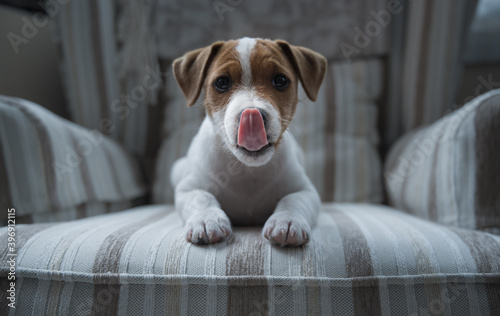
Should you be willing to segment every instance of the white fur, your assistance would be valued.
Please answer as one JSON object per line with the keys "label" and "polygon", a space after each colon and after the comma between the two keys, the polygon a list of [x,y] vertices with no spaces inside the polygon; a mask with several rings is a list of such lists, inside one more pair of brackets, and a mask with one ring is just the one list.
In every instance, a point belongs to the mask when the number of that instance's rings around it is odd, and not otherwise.
{"label": "white fur", "polygon": [[213,115],[213,122],[216,127],[216,130],[225,141],[224,146],[229,150],[242,162],[249,166],[257,167],[268,163],[274,154],[275,148],[271,148],[263,155],[259,157],[252,157],[245,155],[241,149],[237,147],[238,123],[238,119],[243,110],[247,108],[256,108],[260,110],[264,110],[268,115],[268,126],[267,133],[269,142],[272,144],[277,142],[281,130],[281,126],[278,114],[271,104],[266,100],[258,97],[256,93],[252,90],[246,89],[235,91],[227,106]]}
{"label": "white fur", "polygon": [[240,39],[235,49],[238,52],[240,64],[242,68],[242,84],[248,87],[251,85],[252,71],[251,73],[250,56],[252,51],[256,44],[256,39],[252,38],[245,37],[245,38]]}
{"label": "white fur", "polygon": [[[243,110],[252,107],[266,111],[268,115],[268,123],[267,132],[270,143],[275,143],[278,139],[281,129],[279,114],[267,100],[258,97],[252,89],[250,80],[244,89],[234,92],[227,106],[210,117],[206,117],[191,144],[186,157],[179,160],[173,167],[171,178],[175,191],[176,206],[186,223],[186,232],[187,240],[194,243],[214,243],[231,234],[231,223],[237,225],[264,225],[262,235],[276,245],[301,245],[307,243],[310,236],[311,228],[315,223],[321,200],[299,161],[300,148],[289,133],[284,134],[279,146],[272,146],[260,157],[250,157],[237,147],[238,117]],[[236,49],[239,53],[242,61],[248,60],[254,40],[245,38],[241,40]],[[246,67],[243,61],[242,67]]]}

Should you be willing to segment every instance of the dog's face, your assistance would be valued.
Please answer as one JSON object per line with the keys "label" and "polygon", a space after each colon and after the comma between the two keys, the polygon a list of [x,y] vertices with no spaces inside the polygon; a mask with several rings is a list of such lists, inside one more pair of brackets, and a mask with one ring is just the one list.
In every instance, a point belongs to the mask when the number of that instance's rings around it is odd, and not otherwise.
{"label": "dog's face", "polygon": [[243,38],[235,41],[217,42],[210,46],[189,52],[173,62],[174,75],[185,95],[189,107],[195,103],[203,86],[204,92],[204,103],[208,115],[214,124],[216,133],[221,137],[225,146],[243,163],[249,166],[260,166],[266,164],[272,157],[294,115],[297,103],[297,95],[298,81],[300,80],[309,98],[314,101],[326,71],[326,58],[306,48],[293,46],[283,41],[274,41],[259,39]]}

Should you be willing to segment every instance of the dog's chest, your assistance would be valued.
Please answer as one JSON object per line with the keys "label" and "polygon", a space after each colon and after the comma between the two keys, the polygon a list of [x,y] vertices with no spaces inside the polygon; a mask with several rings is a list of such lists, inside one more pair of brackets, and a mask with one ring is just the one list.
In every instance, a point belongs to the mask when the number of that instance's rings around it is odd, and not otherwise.
{"label": "dog's chest", "polygon": [[273,212],[282,195],[279,185],[279,175],[272,170],[258,170],[246,169],[229,177],[226,181],[226,185],[221,187],[216,197],[233,224],[238,225],[262,225]]}

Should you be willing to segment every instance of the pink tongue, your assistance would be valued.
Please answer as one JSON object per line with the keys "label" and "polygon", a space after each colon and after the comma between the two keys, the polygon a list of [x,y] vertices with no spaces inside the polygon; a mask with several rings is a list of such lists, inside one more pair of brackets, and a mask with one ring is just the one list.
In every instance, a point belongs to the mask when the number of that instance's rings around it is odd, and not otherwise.
{"label": "pink tongue", "polygon": [[238,146],[243,147],[249,151],[257,151],[259,150],[268,144],[267,140],[267,136],[262,116],[258,109],[245,109],[241,115],[238,133]]}

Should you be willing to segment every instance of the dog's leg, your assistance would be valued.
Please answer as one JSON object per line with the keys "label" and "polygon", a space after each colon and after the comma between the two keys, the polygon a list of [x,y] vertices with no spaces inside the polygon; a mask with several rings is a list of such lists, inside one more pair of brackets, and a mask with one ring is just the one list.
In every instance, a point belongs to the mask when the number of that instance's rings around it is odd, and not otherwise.
{"label": "dog's leg", "polygon": [[177,208],[185,222],[186,237],[187,241],[196,244],[210,244],[215,243],[228,236],[232,233],[230,220],[221,208],[219,203],[213,195],[205,190],[198,189],[193,186],[196,182],[191,176],[181,181],[176,189],[175,202]]}
{"label": "dog's leg", "polygon": [[318,213],[321,205],[319,196],[314,189],[310,189],[297,192],[287,195],[280,200],[273,215],[266,222],[261,234],[273,244],[284,246],[298,246],[303,245],[309,242],[311,231],[311,227],[315,225]]}

